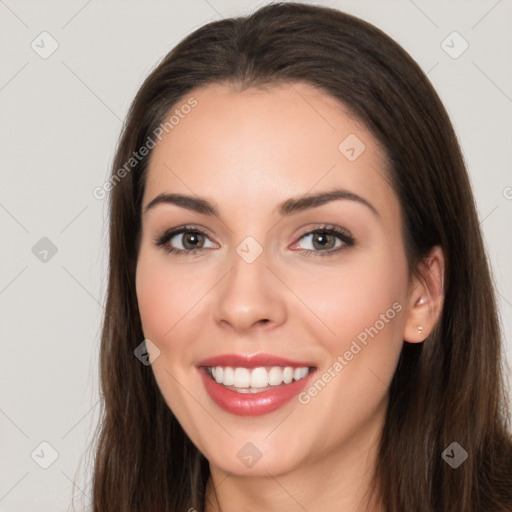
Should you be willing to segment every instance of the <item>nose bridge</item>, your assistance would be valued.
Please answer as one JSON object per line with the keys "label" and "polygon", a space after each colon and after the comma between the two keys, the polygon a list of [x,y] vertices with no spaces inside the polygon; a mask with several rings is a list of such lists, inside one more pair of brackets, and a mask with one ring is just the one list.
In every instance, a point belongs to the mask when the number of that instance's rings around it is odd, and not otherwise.
{"label": "nose bridge", "polygon": [[267,267],[269,260],[266,250],[252,237],[246,237],[235,249],[230,260],[230,270],[223,281],[222,288],[216,299],[215,310],[216,321],[222,323],[228,323],[236,330],[241,331],[246,330],[259,323],[265,323],[280,324],[285,318],[285,309],[281,288],[272,273]]}

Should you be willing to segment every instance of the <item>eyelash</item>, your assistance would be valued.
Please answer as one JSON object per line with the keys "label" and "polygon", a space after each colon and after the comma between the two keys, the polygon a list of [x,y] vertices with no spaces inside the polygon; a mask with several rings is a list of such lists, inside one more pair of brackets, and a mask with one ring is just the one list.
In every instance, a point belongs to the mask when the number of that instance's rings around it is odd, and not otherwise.
{"label": "eyelash", "polygon": [[[322,234],[333,235],[339,238],[343,243],[343,245],[335,249],[325,251],[302,249],[303,254],[322,257],[334,254],[346,249],[355,245],[355,240],[351,234],[346,230],[330,225],[324,225],[304,233],[298,240],[298,241],[309,235],[316,234]],[[159,237],[154,240],[155,244],[163,249],[168,253],[186,256],[192,253],[196,255],[206,249],[205,248],[193,249],[177,249],[166,245],[174,236],[185,233],[203,235],[209,237],[206,233],[197,227],[189,225],[169,230]]]}

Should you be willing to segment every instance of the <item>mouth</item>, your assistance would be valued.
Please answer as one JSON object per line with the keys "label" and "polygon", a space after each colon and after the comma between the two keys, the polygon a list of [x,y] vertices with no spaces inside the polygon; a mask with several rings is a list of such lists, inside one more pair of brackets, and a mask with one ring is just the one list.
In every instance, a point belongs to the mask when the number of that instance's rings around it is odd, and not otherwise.
{"label": "mouth", "polygon": [[313,369],[313,367],[298,367],[294,368],[289,366],[283,367],[278,366],[250,368],[240,367],[233,368],[229,367],[215,366],[217,367],[205,367],[206,372],[215,382],[232,391],[240,393],[259,393],[273,389],[277,386],[287,385],[305,378]]}
{"label": "mouth", "polygon": [[201,362],[198,366],[205,388],[211,399],[224,410],[232,414],[243,416],[253,416],[266,414],[274,411],[283,406],[299,393],[311,379],[318,367],[309,363],[294,361],[263,354],[250,357],[234,355],[220,356]]}

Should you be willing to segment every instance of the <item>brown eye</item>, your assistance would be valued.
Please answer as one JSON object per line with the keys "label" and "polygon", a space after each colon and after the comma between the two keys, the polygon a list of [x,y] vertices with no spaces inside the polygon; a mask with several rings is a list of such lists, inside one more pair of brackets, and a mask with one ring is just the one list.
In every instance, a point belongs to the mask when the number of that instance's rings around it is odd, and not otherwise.
{"label": "brown eye", "polygon": [[176,235],[172,238],[178,238],[178,240],[180,236],[185,250],[193,250],[201,247],[204,243],[204,235],[199,233],[191,232],[184,232],[184,233]]}
{"label": "brown eye", "polygon": [[[205,244],[210,238],[203,232],[195,228],[182,227],[168,231],[163,235],[155,240],[156,245],[165,249],[167,252],[181,254],[198,253],[206,248]],[[208,247],[215,247],[215,244],[212,244]]]}
{"label": "brown eye", "polygon": [[306,255],[322,256],[334,253],[352,246],[355,244],[355,240],[349,232],[335,227],[330,227],[326,228],[319,228],[304,234],[299,240],[297,244],[304,240],[309,240],[302,248]]}
{"label": "brown eye", "polygon": [[331,249],[335,247],[336,242],[336,238],[334,235],[322,233],[314,233],[312,236],[312,243],[315,248],[320,249]]}

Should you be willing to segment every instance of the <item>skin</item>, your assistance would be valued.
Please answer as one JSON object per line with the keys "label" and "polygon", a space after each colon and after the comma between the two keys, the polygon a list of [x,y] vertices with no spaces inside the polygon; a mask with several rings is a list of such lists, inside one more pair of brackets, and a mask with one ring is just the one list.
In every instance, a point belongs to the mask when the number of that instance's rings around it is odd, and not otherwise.
{"label": "skin", "polygon": [[[143,213],[141,242],[136,277],[137,295],[144,333],[161,351],[151,366],[163,396],[189,437],[209,460],[211,473],[206,495],[206,510],[235,511],[331,510],[360,511],[373,468],[388,401],[388,389],[404,342],[422,342],[431,331],[441,312],[443,259],[441,250],[435,247],[421,269],[424,279],[410,278],[401,231],[402,220],[399,202],[386,177],[383,151],[365,127],[346,113],[338,101],[307,84],[297,84],[239,91],[218,84],[192,91],[199,104],[157,144],[150,159],[142,210],[159,194],[171,192],[203,197],[217,206],[220,216],[208,216],[171,204],[161,204]],[[207,395],[196,367],[200,360],[224,353],[253,354],[264,352],[301,361],[314,361],[321,376],[366,328],[372,326],[396,303],[402,308],[307,405],[293,399],[275,412],[256,417],[240,417],[221,410]],[[378,214],[359,201],[340,199],[283,218],[273,211],[282,200],[342,187],[372,204]],[[155,240],[168,229],[192,224],[208,235],[198,243],[203,252],[180,256],[155,245]],[[323,256],[306,255],[303,250],[332,251],[344,242],[331,236],[326,249],[313,245],[314,235],[301,236],[325,223],[349,230],[355,240],[354,246]],[[235,250],[247,236],[252,236],[264,251],[253,263],[247,263]],[[365,144],[365,150],[352,162],[337,147],[351,133]],[[249,441],[261,452],[261,458],[251,469],[242,464],[236,453]],[[171,240],[174,248],[184,248],[191,236],[182,233]],[[369,510],[383,510],[377,502]]]}

